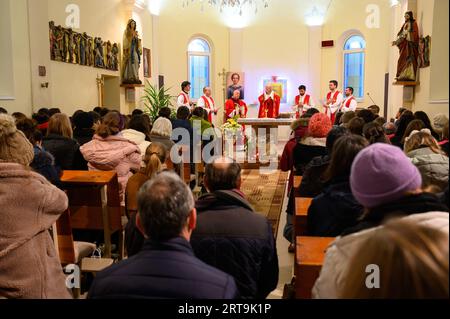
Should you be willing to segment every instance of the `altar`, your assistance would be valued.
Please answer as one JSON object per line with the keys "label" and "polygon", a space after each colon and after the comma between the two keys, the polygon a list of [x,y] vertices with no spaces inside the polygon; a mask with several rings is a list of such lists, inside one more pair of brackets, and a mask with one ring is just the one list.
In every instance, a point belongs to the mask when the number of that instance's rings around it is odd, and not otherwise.
{"label": "altar", "polygon": [[[289,128],[295,120],[294,118],[282,118],[278,119],[270,118],[242,118],[238,120],[238,124],[245,126],[245,133],[256,149],[256,156],[259,160],[261,154],[267,154],[270,158],[274,157],[278,159],[286,141],[287,136],[283,136],[282,140],[280,140],[279,128],[286,127],[290,133]],[[261,144],[266,146],[265,152],[261,152]]]}
{"label": "altar", "polygon": [[242,119],[238,119],[238,123],[242,125],[246,125],[251,126],[256,129],[259,128],[277,128],[281,126],[291,126],[291,125],[295,120],[296,119],[288,118],[279,119],[267,118],[240,118]]}

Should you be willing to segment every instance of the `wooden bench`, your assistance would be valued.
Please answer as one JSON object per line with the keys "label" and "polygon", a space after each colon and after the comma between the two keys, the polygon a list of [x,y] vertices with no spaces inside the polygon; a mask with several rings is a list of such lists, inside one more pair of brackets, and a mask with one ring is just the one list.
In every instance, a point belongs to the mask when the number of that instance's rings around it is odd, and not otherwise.
{"label": "wooden bench", "polygon": [[301,184],[302,180],[302,176],[294,176],[293,190],[295,193],[296,194]]}
{"label": "wooden bench", "polygon": [[114,171],[64,171],[62,176],[61,181],[68,194],[72,228],[79,230],[98,230],[103,231],[104,235],[105,248],[104,257],[111,258],[111,235],[117,231],[119,234],[119,259],[123,259],[124,249],[122,219],[122,210],[119,192],[119,187],[117,173]]}
{"label": "wooden bench", "polygon": [[327,247],[334,241],[335,237],[296,237],[296,250],[295,271],[296,281],[295,279],[296,287],[296,299],[311,299],[311,292],[315,282],[319,276],[323,263]]}
{"label": "wooden bench", "polygon": [[313,198],[304,198],[299,197],[295,198],[295,217],[293,222],[294,224],[295,236],[299,236],[304,235],[307,233],[307,222],[308,210],[312,202]]}
{"label": "wooden bench", "polygon": [[[113,264],[113,260],[109,258],[104,258],[100,259],[94,258],[88,258],[92,255],[96,248],[95,244],[84,242],[77,242],[73,240],[70,210],[66,210],[59,218],[53,226],[53,236],[56,250],[62,266],[66,266],[74,264],[79,266],[82,273],[85,272],[89,272],[94,273],[100,271]],[[80,298],[81,292],[81,287],[72,288],[73,295],[75,299]]]}

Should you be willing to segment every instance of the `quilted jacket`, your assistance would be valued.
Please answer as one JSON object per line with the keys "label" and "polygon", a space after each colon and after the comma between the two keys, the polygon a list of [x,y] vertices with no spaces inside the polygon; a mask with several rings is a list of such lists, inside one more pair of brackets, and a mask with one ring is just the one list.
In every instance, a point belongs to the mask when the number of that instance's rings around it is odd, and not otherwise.
{"label": "quilted jacket", "polygon": [[124,194],[128,179],[133,175],[132,170],[138,171],[140,168],[142,158],[139,148],[135,143],[128,140],[119,134],[105,138],[95,135],[92,141],[83,145],[80,149],[84,157],[88,162],[89,171],[110,171],[114,170],[117,172],[120,189],[120,194],[122,202],[122,206],[124,206]]}
{"label": "quilted jacket", "polygon": [[430,148],[422,148],[412,151],[406,155],[412,159],[412,162],[419,170],[422,176],[423,184],[424,187],[431,185],[435,185],[441,188],[443,191],[448,184],[449,172],[449,159],[446,155],[438,154],[434,153]]}
{"label": "quilted jacket", "polygon": [[242,298],[247,299],[264,299],[277,287],[279,271],[277,255],[273,232],[267,218],[257,214],[239,191],[218,191],[201,197],[197,203],[198,218],[197,227],[194,231],[191,240],[191,244],[197,257],[210,265],[230,274],[234,277]]}

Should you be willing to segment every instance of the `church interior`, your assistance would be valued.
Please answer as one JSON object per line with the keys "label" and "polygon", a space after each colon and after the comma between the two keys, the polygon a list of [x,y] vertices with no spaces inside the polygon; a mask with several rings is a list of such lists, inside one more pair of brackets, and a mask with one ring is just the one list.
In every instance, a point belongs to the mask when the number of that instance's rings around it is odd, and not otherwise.
{"label": "church interior", "polygon": [[[305,299],[448,299],[449,227],[448,180],[449,88],[449,0],[0,0],[0,207],[0,299]],[[29,273],[24,263],[37,270]]]}

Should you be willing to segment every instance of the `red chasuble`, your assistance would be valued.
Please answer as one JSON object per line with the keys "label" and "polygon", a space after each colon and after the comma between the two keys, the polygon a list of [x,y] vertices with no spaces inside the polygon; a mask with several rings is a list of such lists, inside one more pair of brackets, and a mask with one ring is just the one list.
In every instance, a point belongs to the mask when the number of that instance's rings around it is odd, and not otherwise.
{"label": "red chasuble", "polygon": [[[267,100],[263,100],[265,99],[265,95],[264,94],[259,97],[260,108],[259,111],[259,118],[277,118],[279,114],[280,104],[281,100],[279,96],[276,94],[274,94],[274,98],[273,100],[270,96]],[[266,114],[266,109],[267,111],[267,117]]]}
{"label": "red chasuble", "polygon": [[240,107],[244,107],[245,113],[246,114],[241,114],[240,118],[244,118],[247,116],[248,108],[246,104],[243,100],[236,101],[232,99],[227,100],[227,101],[225,105],[225,111],[226,117],[227,119],[232,118],[238,114],[232,114],[236,109],[236,104],[240,105],[238,106]]}

